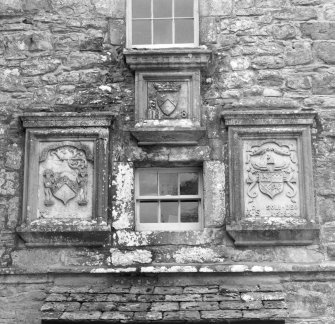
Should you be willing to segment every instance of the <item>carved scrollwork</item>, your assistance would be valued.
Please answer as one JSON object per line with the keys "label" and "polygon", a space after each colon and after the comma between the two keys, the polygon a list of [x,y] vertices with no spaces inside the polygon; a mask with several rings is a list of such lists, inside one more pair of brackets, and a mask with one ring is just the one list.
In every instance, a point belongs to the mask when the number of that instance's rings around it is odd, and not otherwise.
{"label": "carved scrollwork", "polygon": [[[49,158],[56,163],[63,165],[64,171],[57,172],[51,168],[45,169],[43,173],[44,197],[44,205],[48,207],[52,206],[55,202],[54,199],[60,200],[66,206],[70,201],[76,197],[78,197],[77,203],[81,206],[84,206],[88,204],[87,192],[88,180],[88,160],[92,161],[94,156],[90,153],[90,149],[86,146],[81,144],[79,145],[68,142],[61,144],[52,144],[42,151],[40,158],[40,161],[45,161]],[[89,159],[87,157],[88,154]]]}
{"label": "carved scrollwork", "polygon": [[[297,193],[296,182],[297,182],[296,175],[297,156],[294,147],[279,144],[274,141],[268,141],[259,146],[249,147],[246,152],[247,154],[246,160],[247,168],[247,178],[246,183],[248,184],[247,193],[250,199],[250,202],[253,202],[260,192],[272,199],[283,192],[286,184],[289,190],[286,190],[286,196],[290,198],[291,202],[296,202],[295,197]],[[257,186],[260,191],[256,190]]]}

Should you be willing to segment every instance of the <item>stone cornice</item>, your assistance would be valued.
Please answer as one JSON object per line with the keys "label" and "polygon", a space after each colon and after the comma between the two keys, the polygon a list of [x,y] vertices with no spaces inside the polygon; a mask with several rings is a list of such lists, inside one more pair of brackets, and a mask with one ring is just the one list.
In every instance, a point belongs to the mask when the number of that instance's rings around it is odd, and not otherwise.
{"label": "stone cornice", "polygon": [[62,128],[71,127],[109,127],[116,118],[115,114],[108,112],[95,112],[83,113],[66,112],[62,113],[27,113],[20,116],[24,128],[41,128],[58,127]]}
{"label": "stone cornice", "polygon": [[178,48],[176,49],[161,49],[157,50],[151,49],[125,49],[123,53],[126,59],[126,62],[132,70],[148,70],[157,69],[161,70],[168,69],[180,69],[201,68],[207,66],[211,54],[211,50],[200,48]]}

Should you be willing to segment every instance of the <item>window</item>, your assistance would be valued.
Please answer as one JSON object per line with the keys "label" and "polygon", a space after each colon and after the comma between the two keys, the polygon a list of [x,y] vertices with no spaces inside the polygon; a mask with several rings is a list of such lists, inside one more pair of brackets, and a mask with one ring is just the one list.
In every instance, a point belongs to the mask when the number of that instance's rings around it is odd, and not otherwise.
{"label": "window", "polygon": [[136,47],[141,48],[148,47],[152,48],[171,47],[185,47],[198,46],[198,0],[127,0],[127,47]]}
{"label": "window", "polygon": [[186,230],[198,230],[202,228],[202,183],[201,170],[198,168],[161,168],[159,169],[149,168],[136,169],[136,192],[135,196],[136,202],[136,230],[171,230],[175,231]]}

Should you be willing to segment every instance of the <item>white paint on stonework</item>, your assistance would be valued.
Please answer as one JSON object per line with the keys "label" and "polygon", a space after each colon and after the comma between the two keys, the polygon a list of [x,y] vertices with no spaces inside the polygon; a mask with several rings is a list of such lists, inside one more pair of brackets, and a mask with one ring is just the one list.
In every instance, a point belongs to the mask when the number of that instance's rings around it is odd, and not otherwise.
{"label": "white paint on stonework", "polygon": [[197,268],[192,266],[173,266],[169,267],[163,266],[150,266],[146,267],[141,267],[140,271],[143,273],[171,273],[190,272],[197,272]]}
{"label": "white paint on stonework", "polygon": [[254,266],[251,268],[251,272],[272,272],[273,270],[273,268],[268,266]]}
{"label": "white paint on stonework", "polygon": [[224,260],[223,258],[219,258],[218,254],[216,252],[209,248],[195,247],[191,248],[182,248],[173,254],[173,257],[177,263],[202,262],[200,263],[207,262],[223,262]]}
{"label": "white paint on stonework", "polygon": [[114,240],[117,240],[119,244],[121,244],[127,246],[137,246],[148,245],[149,243],[149,237],[152,235],[153,231],[139,232],[118,231],[117,234],[118,235],[114,234]]}
{"label": "white paint on stonework", "polygon": [[89,272],[92,273],[121,273],[136,272],[136,268],[132,267],[128,267],[130,268],[101,268],[93,269]]}
{"label": "white paint on stonework", "polygon": [[234,265],[232,266],[231,267],[231,272],[244,272],[248,270],[248,266],[244,265]]}
{"label": "white paint on stonework", "polygon": [[105,85],[101,85],[100,87],[99,85],[99,89],[103,91],[106,91],[111,92],[112,90],[113,89],[109,86]]}
{"label": "white paint on stonework", "polygon": [[128,164],[124,164],[118,163],[117,167],[115,180],[113,182],[116,188],[116,194],[114,198],[116,202],[113,204],[112,215],[114,220],[117,220],[113,222],[113,227],[116,229],[123,229],[132,227],[131,221],[133,218],[133,216],[130,211],[131,211],[133,183],[134,179],[133,172],[133,168]]}
{"label": "white paint on stonework", "polygon": [[127,266],[132,265],[137,263],[141,264],[150,263],[152,262],[152,254],[150,251],[137,249],[138,250],[130,251],[123,251],[123,252],[118,249],[110,249],[111,257],[110,259],[109,259],[114,266]]}
{"label": "white paint on stonework", "polygon": [[213,269],[206,267],[201,267],[199,270],[199,272],[214,272],[214,269]]}

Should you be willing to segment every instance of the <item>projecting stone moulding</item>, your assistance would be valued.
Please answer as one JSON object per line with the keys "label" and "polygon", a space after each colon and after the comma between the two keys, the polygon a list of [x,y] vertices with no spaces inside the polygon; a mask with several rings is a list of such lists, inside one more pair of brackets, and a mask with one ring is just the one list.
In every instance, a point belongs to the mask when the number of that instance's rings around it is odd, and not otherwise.
{"label": "projecting stone moulding", "polygon": [[318,237],[318,225],[315,218],[312,161],[311,138],[311,127],[316,114],[310,113],[279,111],[263,111],[249,112],[223,112],[222,116],[228,129],[229,153],[229,178],[230,212],[226,228],[237,246],[262,245],[303,245],[312,244]]}
{"label": "projecting stone moulding", "polygon": [[107,223],[108,157],[109,133],[113,118],[112,114],[104,113],[92,113],[82,114],[66,113],[62,114],[54,113],[41,113],[37,114],[28,114],[21,116],[26,133],[26,146],[23,213],[22,223],[16,231],[28,246],[52,245],[56,246],[67,245],[102,245],[109,237],[110,229]]}
{"label": "projecting stone moulding", "polygon": [[124,54],[129,67],[135,71],[135,90],[136,94],[135,107],[135,117],[136,123],[134,128],[130,130],[132,134],[137,140],[139,145],[196,145],[205,134],[205,128],[201,127],[200,100],[200,69],[207,65],[210,54],[209,50],[198,48],[196,49],[187,49],[133,50],[125,50]]}

